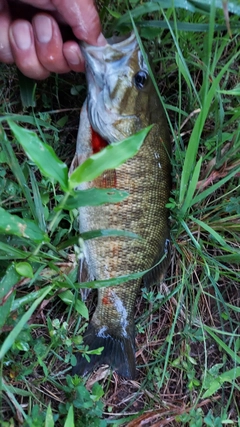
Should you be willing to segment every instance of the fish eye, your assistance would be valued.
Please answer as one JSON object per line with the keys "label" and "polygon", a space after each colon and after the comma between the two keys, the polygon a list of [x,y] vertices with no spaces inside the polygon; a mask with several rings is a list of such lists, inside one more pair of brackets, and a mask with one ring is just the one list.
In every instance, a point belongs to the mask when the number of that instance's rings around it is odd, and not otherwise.
{"label": "fish eye", "polygon": [[135,87],[136,85],[137,89],[143,89],[145,85],[147,82],[148,78],[148,74],[144,71],[141,70],[135,74],[134,79]]}

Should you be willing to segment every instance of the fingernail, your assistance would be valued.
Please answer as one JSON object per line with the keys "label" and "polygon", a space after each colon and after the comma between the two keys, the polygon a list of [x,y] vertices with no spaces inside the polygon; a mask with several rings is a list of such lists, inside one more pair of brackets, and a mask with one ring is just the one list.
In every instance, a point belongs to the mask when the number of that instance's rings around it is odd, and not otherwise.
{"label": "fingernail", "polygon": [[47,43],[51,40],[52,36],[52,23],[50,18],[44,15],[38,15],[34,18],[33,23],[34,27],[38,41],[41,43]]}
{"label": "fingernail", "polygon": [[79,53],[74,49],[69,49],[67,52],[67,60],[69,64],[76,65],[80,64],[81,60]]}
{"label": "fingernail", "polygon": [[26,22],[16,22],[10,29],[11,32],[15,43],[20,50],[28,50],[30,47],[32,43],[32,37],[30,29],[30,24]]}
{"label": "fingernail", "polygon": [[107,44],[107,42],[105,38],[101,32],[97,40],[97,45],[99,46],[103,46]]}

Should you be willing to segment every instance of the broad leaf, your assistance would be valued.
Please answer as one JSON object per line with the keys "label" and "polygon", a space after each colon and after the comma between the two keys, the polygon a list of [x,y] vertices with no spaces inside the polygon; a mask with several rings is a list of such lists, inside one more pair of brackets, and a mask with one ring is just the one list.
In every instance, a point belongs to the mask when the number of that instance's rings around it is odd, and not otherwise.
{"label": "broad leaf", "polygon": [[85,162],[75,169],[69,179],[69,184],[71,189],[75,188],[81,183],[90,181],[102,174],[105,170],[114,169],[119,166],[127,160],[135,155],[138,151],[143,143],[145,138],[152,127],[151,125],[132,136],[120,142],[118,142],[108,146],[101,151],[95,154],[88,158]]}
{"label": "broad leaf", "polygon": [[56,209],[57,210],[61,209],[70,210],[81,207],[86,206],[95,206],[107,203],[117,203],[122,201],[127,198],[128,194],[127,192],[109,188],[110,189],[104,189],[90,188],[92,189],[85,190],[75,191],[72,196],[69,197],[64,204],[60,204]]}
{"label": "broad leaf", "polygon": [[24,220],[16,215],[12,215],[2,208],[0,206],[0,233],[5,234],[14,235],[30,239],[35,242],[40,243],[49,241],[49,239],[45,233],[31,220]]}
{"label": "broad leaf", "polygon": [[38,299],[34,301],[32,305],[22,317],[8,335],[4,341],[0,349],[0,360],[2,360],[17,338],[19,334],[25,326],[28,321],[37,307],[51,290],[53,286],[47,286],[45,289],[43,294]]}
{"label": "broad leaf", "polygon": [[43,175],[52,179],[55,179],[61,186],[63,190],[68,191],[68,169],[65,163],[62,162],[56,155],[54,151],[51,146],[42,142],[39,138],[35,132],[23,128],[11,121],[7,121],[14,135],[25,151],[27,155],[38,167]]}

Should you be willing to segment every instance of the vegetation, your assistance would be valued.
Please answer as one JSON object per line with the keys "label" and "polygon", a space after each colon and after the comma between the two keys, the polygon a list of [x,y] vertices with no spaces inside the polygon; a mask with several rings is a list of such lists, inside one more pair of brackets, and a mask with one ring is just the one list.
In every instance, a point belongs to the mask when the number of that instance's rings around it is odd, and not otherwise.
{"label": "vegetation", "polygon": [[[136,337],[138,376],[137,381],[126,381],[104,366],[85,379],[70,376],[76,350],[90,357],[82,342],[82,335],[95,302],[94,292],[89,298],[86,306],[81,299],[77,279],[78,261],[82,254],[84,240],[92,235],[79,236],[77,206],[91,201],[87,194],[76,194],[73,189],[78,181],[92,179],[80,168],[74,177],[68,178],[68,168],[74,155],[79,113],[85,96],[85,78],[71,73],[64,76],[52,76],[44,82],[36,84],[22,76],[18,79],[15,68],[1,65],[0,190],[1,197],[0,218],[0,329],[0,379],[0,424],[5,427],[16,426],[44,427],[117,426],[189,426],[194,427],[231,425],[240,426],[240,333],[239,329],[240,235],[240,72],[239,2],[235,1],[223,2],[219,0],[179,1],[153,1],[129,0],[129,12],[124,1],[113,2],[101,1],[101,16],[105,35],[112,35],[113,31],[126,32],[135,24],[149,54],[160,92],[168,115],[172,136],[173,189],[170,201],[172,240],[172,261],[165,282],[153,289],[144,289],[139,296],[136,309]],[[116,191],[110,194],[95,194],[99,203],[118,201],[127,196]],[[126,151],[122,161],[134,153],[142,141],[134,137],[131,141],[132,152]],[[105,150],[103,162],[96,158],[93,171],[102,164],[106,167],[110,154]],[[102,285],[96,282],[90,286],[97,288]]]}

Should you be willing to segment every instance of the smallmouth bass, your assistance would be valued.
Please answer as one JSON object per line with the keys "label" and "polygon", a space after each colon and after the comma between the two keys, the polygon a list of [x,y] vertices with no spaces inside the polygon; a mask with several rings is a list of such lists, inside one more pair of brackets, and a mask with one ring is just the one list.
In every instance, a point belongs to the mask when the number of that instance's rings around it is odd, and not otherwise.
{"label": "smallmouth bass", "polygon": [[170,139],[164,111],[149,74],[148,70],[134,34],[127,37],[112,37],[104,47],[95,47],[82,42],[82,50],[85,58],[88,95],[81,112],[77,146],[72,168],[77,166],[107,145],[124,139],[149,125],[153,125],[138,153],[118,168],[106,171],[93,181],[82,184],[78,189],[101,188],[114,188],[128,192],[129,196],[120,203],[80,208],[80,233],[100,229],[118,229],[136,233],[143,239],[134,239],[124,236],[94,238],[85,242],[85,259],[81,269],[81,281],[108,279],[149,269],[158,263],[163,258],[162,262],[145,275],[143,279],[131,280],[121,285],[99,289],[97,306],[84,337],[84,343],[89,346],[89,350],[104,347],[101,355],[92,355],[89,363],[80,353],[72,373],[84,375],[99,365],[107,364],[119,374],[127,378],[135,378],[136,368],[134,342],[135,338],[134,316],[136,297],[142,282],[147,286],[158,282],[163,278],[169,263],[169,234],[167,202],[169,198],[171,182],[170,149]]}

